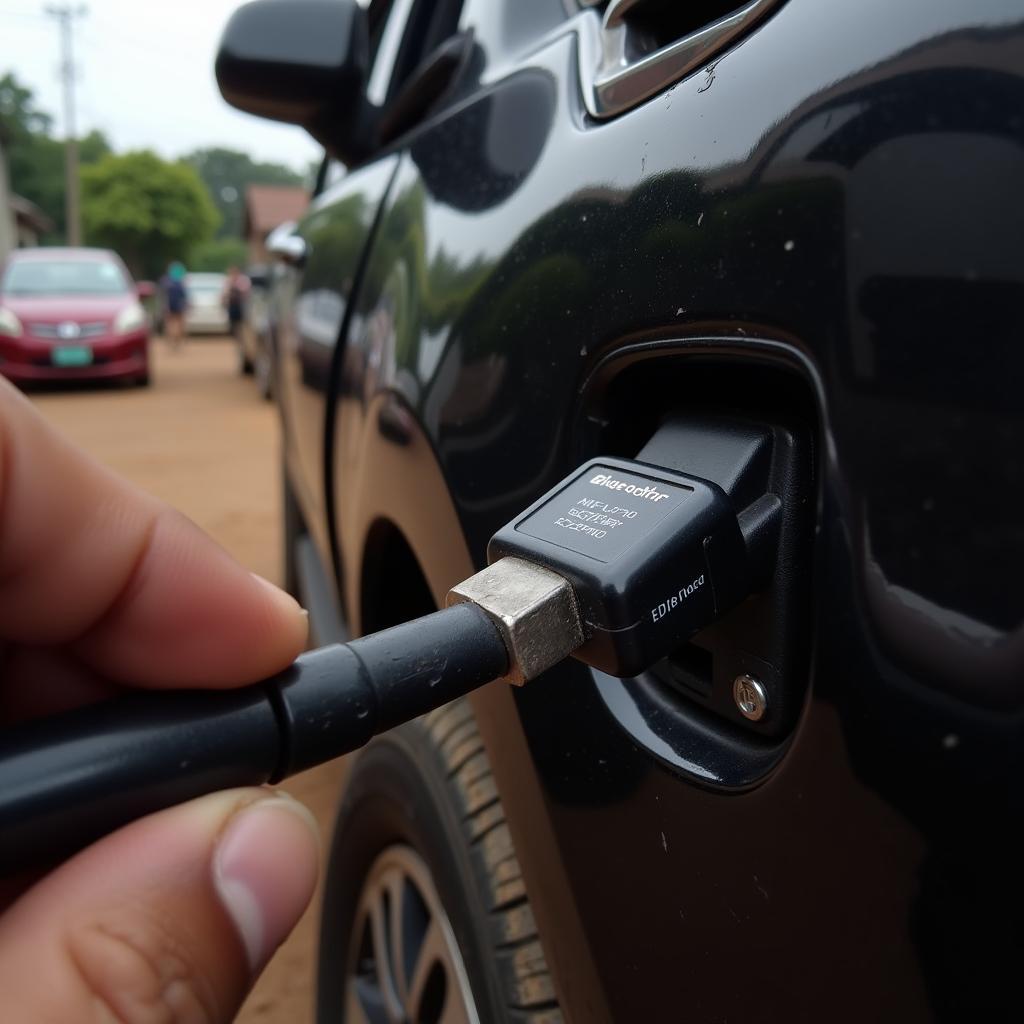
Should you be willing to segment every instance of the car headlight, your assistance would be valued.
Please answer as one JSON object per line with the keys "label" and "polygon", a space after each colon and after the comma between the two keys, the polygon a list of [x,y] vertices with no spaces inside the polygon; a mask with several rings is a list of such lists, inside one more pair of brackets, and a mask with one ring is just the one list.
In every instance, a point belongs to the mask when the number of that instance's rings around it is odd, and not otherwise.
{"label": "car headlight", "polygon": [[114,333],[122,334],[139,329],[146,324],[146,314],[144,308],[136,302],[127,306],[119,312],[114,322]]}
{"label": "car headlight", "polygon": [[4,335],[14,337],[19,337],[23,332],[22,324],[12,311],[6,308],[0,307],[0,335]]}

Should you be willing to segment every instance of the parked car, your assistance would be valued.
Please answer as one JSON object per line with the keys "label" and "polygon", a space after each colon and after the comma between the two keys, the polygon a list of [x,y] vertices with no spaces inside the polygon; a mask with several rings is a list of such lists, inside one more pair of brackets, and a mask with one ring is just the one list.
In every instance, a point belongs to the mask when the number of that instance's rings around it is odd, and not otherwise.
{"label": "parked car", "polygon": [[254,375],[260,395],[268,400],[274,397],[276,385],[276,361],[274,350],[280,306],[280,290],[289,288],[291,279],[287,269],[295,263],[297,246],[300,260],[305,244],[301,238],[294,236],[296,224],[288,220],[269,232],[265,242],[265,247],[270,258],[268,265],[251,268],[247,271],[252,287],[246,309],[245,326],[240,347],[240,373]]}
{"label": "parked car", "polygon": [[0,373],[17,382],[50,381],[72,379],[124,379],[143,386],[149,384],[149,322],[127,268],[114,252],[102,249],[53,247],[16,250],[9,256],[0,276]]}
{"label": "parked car", "polygon": [[219,334],[229,334],[230,327],[227,312],[223,302],[223,291],[226,278],[224,273],[186,273],[184,280],[188,303],[185,319],[186,332],[190,334],[208,333]]}
{"label": "parked car", "polygon": [[245,304],[243,322],[236,338],[239,349],[239,372],[244,375],[253,375],[261,398],[269,400],[273,394],[271,319],[273,299],[272,293],[276,268],[272,265],[256,265],[248,268],[245,272],[251,286]]}
{"label": "parked car", "polygon": [[435,609],[451,586],[484,565],[491,535],[590,457],[617,454],[712,481],[740,511],[757,476],[786,510],[769,583],[640,678],[614,679],[570,659],[520,690],[497,684],[373,741],[350,766],[328,860],[320,939],[320,1021],[636,1022],[1017,1020],[1024,917],[1020,770],[1024,697],[1024,400],[1024,115],[1024,5],[1008,0],[853,0],[682,4],[621,0],[415,0],[387,3],[256,0],[233,15],[217,61],[221,92],[240,109],[305,125],[327,149],[316,198],[294,232],[272,327],[282,421],[287,580],[309,606],[316,639],[369,632]]}

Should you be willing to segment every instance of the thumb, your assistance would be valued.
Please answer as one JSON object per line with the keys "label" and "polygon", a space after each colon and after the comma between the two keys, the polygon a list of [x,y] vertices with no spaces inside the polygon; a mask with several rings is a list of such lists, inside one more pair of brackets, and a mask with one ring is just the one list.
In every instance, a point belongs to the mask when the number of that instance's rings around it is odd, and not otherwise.
{"label": "thumb", "polygon": [[313,817],[295,800],[263,790],[247,789],[217,794],[173,808],[127,826],[74,857],[22,896],[0,920],[0,983],[7,1020],[118,1022],[122,1024],[227,1024],[234,1016],[254,978],[302,914],[312,894],[319,864]]}

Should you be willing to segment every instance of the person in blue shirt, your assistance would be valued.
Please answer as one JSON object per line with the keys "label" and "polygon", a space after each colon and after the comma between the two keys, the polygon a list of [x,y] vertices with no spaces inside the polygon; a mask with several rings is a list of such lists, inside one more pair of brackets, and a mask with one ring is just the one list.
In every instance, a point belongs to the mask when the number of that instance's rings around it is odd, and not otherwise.
{"label": "person in blue shirt", "polygon": [[164,295],[164,330],[173,350],[180,350],[184,340],[184,321],[188,303],[188,298],[184,282],[186,267],[179,261],[170,263],[167,273],[161,282]]}

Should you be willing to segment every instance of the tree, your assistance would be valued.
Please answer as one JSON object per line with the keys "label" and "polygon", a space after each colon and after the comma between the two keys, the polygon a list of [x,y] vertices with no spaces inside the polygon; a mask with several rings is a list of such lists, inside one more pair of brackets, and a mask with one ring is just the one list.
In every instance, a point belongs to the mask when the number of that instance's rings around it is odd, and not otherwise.
{"label": "tree", "polygon": [[242,213],[246,187],[251,184],[286,185],[301,185],[305,183],[303,176],[286,166],[271,162],[258,162],[242,152],[220,147],[197,149],[183,159],[198,172],[222,218],[218,238],[240,237],[242,233]]}
{"label": "tree", "polygon": [[183,162],[168,163],[149,151],[138,151],[116,156],[108,155],[98,163],[82,169],[82,216],[85,235],[90,243],[109,247],[117,251],[137,276],[157,276],[171,260],[184,258],[194,246],[211,238],[218,224],[217,212],[195,170]]}
{"label": "tree", "polygon": [[48,134],[52,127],[52,117],[36,108],[31,89],[21,85],[12,73],[6,73],[0,79],[0,141],[5,149],[15,146],[26,137],[35,134]]}
{"label": "tree", "polygon": [[223,272],[232,265],[242,268],[247,264],[248,258],[247,246],[241,239],[231,238],[221,238],[207,241],[194,246],[188,255],[188,266],[190,270],[202,272]]}
{"label": "tree", "polygon": [[[45,237],[44,241],[62,240],[65,233],[65,179],[64,142],[51,137],[52,121],[50,115],[36,108],[31,90],[21,85],[14,76],[9,73],[0,78],[0,137],[8,162],[10,189],[36,204],[55,224],[53,235]],[[79,162],[82,167],[95,163],[111,153],[111,147],[103,134],[95,130],[79,140]]]}

